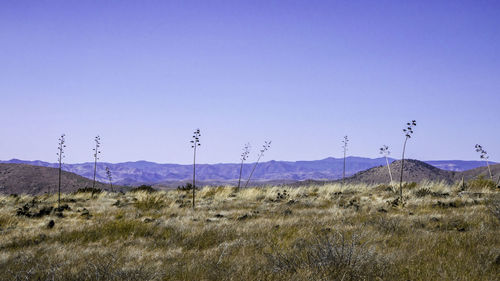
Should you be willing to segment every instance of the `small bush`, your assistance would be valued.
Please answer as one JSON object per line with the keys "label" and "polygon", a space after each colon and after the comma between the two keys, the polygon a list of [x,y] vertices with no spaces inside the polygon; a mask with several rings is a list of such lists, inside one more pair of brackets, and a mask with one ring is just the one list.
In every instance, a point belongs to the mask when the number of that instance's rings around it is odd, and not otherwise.
{"label": "small bush", "polygon": [[134,205],[137,208],[143,210],[149,210],[153,209],[158,210],[164,207],[165,207],[165,202],[162,197],[156,196],[148,196],[135,202]]}
{"label": "small bush", "polygon": [[177,190],[182,191],[189,191],[193,189],[193,185],[190,183],[186,183],[186,185],[180,186],[177,187]]}
{"label": "small bush", "polygon": [[296,241],[291,251],[287,253],[277,250],[273,253],[267,255],[269,265],[273,273],[281,277],[286,276],[293,277],[290,279],[300,279],[300,275],[304,272],[308,273],[307,277],[311,280],[368,280],[385,279],[386,264],[373,250],[368,248],[365,244],[360,244],[357,235],[349,239],[345,234],[338,233],[331,235],[326,235],[311,242],[300,239]]}
{"label": "small bush", "polygon": [[87,193],[98,194],[102,192],[102,190],[98,188],[86,187],[82,188],[80,188],[74,193],[76,194],[83,193]]}
{"label": "small bush", "polygon": [[474,189],[491,188],[496,188],[496,183],[490,179],[485,178],[485,176],[483,175],[479,175],[478,177],[469,181],[467,185],[470,188]]}
{"label": "small bush", "polygon": [[392,186],[385,184],[381,184],[379,185],[378,185],[374,188],[376,191],[385,192],[394,192],[394,188]]}
{"label": "small bush", "polygon": [[143,192],[152,193],[158,191],[151,186],[149,185],[141,185],[137,187],[131,189],[130,192]]}
{"label": "small bush", "polygon": [[415,196],[420,197],[424,197],[428,195],[431,195],[432,193],[432,191],[428,188],[421,188],[419,189],[414,192]]}
{"label": "small bush", "polygon": [[407,183],[404,183],[403,188],[403,190],[410,190],[414,189],[419,185],[415,182],[411,182]]}

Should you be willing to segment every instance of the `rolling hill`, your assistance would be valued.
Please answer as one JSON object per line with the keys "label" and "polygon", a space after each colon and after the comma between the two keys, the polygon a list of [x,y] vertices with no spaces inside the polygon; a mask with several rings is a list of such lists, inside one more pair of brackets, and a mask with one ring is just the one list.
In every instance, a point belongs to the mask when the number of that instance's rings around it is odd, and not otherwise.
{"label": "rolling hill", "polygon": [[[54,168],[22,164],[8,164],[2,163],[0,166],[0,193],[9,194],[20,194],[24,193],[29,194],[41,194],[45,193],[50,189],[51,193],[56,192],[58,180],[58,169]],[[92,180],[86,178],[69,172],[63,171],[61,177],[61,191],[66,192],[72,192],[82,187],[92,187]],[[97,187],[102,188],[106,186],[101,183],[96,183]]]}
{"label": "rolling hill", "polygon": [[[460,179],[469,180],[475,178],[481,175],[489,177],[488,167],[480,167],[460,172],[443,170],[421,161],[409,159],[405,161],[403,173],[404,177],[404,181],[409,182],[434,181],[442,181],[450,184],[462,180]],[[362,183],[375,184],[390,183],[390,178],[388,172],[387,166],[380,166],[359,172],[345,180],[350,183]],[[394,181],[398,182],[400,177],[401,165],[401,160],[391,162],[390,166],[393,176]],[[490,166],[495,182],[500,178],[500,164],[496,164]]]}
{"label": "rolling hill", "polygon": [[[408,159],[405,163],[403,171],[404,177],[404,181],[411,182],[420,182],[424,180],[433,181],[443,181],[449,183],[455,182],[458,172],[442,170],[424,162],[416,160]],[[346,179],[346,183],[362,183],[375,184],[390,183],[390,178],[388,172],[387,166],[378,166],[358,173]],[[391,162],[390,166],[394,181],[399,181],[401,168],[401,160]]]}

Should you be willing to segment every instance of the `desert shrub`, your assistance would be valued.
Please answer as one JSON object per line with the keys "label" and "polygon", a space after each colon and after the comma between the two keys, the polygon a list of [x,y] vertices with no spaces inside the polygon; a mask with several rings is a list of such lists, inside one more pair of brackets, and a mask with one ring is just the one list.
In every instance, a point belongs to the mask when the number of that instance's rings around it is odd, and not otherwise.
{"label": "desert shrub", "polygon": [[165,207],[165,200],[160,196],[153,196],[149,195],[136,201],[134,204],[135,207],[142,210],[149,210],[153,209],[158,210],[164,207]]}
{"label": "desert shrub", "polygon": [[97,280],[156,280],[162,272],[158,272],[157,268],[153,269],[141,262],[135,263],[134,267],[123,267],[125,260],[122,256],[116,253],[96,253],[86,254],[74,259],[66,259],[45,253],[41,249],[34,253],[28,252],[22,252],[10,258],[0,262],[0,268],[5,268],[8,270],[2,271],[2,280]]}
{"label": "desert shrub", "polygon": [[267,255],[268,263],[272,273],[281,277],[288,276],[292,279],[296,279],[307,278],[311,280],[368,280],[383,279],[386,271],[387,263],[372,249],[368,248],[366,244],[360,243],[357,235],[349,238],[344,234],[340,233],[336,233],[320,237],[311,242],[302,239],[298,239],[290,252],[283,252],[277,249]]}
{"label": "desert shrub", "polygon": [[149,185],[141,185],[137,187],[131,189],[130,192],[145,192],[150,193],[158,191],[151,186]]}
{"label": "desert shrub", "polygon": [[374,189],[379,192],[393,192],[394,190],[395,189],[391,186],[386,184],[379,184],[381,185],[377,185]]}
{"label": "desert shrub", "polygon": [[86,187],[82,188],[80,188],[74,193],[76,194],[83,193],[87,193],[98,194],[102,192],[102,190],[98,188]]}
{"label": "desert shrub", "polygon": [[404,234],[407,230],[401,218],[396,217],[392,217],[384,216],[379,218],[374,221],[374,222],[376,226],[382,233],[387,234]]}
{"label": "desert shrub", "polygon": [[408,183],[404,183],[403,188],[405,190],[410,190],[414,189],[419,185],[415,182],[406,182]]}
{"label": "desert shrub", "polygon": [[414,192],[415,196],[420,197],[424,197],[428,195],[431,195],[432,193],[432,191],[428,188],[421,188],[419,189]]}
{"label": "desert shrub", "polygon": [[496,183],[492,180],[487,178],[483,175],[480,175],[476,178],[468,181],[467,186],[472,189],[492,188],[496,188]]}
{"label": "desert shrub", "polygon": [[193,189],[193,185],[190,183],[186,183],[186,185],[179,186],[178,185],[177,190],[182,191],[189,191]]}

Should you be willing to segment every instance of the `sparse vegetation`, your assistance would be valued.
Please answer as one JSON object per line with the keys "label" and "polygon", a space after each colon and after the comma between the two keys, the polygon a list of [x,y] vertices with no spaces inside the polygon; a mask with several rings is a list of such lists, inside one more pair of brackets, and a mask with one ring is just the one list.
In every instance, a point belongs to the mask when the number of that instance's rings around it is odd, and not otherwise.
{"label": "sparse vegetation", "polygon": [[144,189],[123,194],[103,192],[93,200],[83,193],[61,194],[62,208],[52,208],[58,199],[56,195],[30,196],[0,196],[0,279],[9,280],[277,280],[496,280],[500,272],[500,238],[497,233],[500,226],[498,189],[489,187],[475,188],[473,192],[459,192],[455,186],[438,183],[420,183],[410,188],[404,188],[405,208],[394,208],[391,203],[399,197],[383,186],[354,185],[340,183],[294,188],[288,186],[243,189],[238,192],[232,187],[204,187],[198,191],[196,212],[190,208],[190,191],[158,191],[151,194]]}

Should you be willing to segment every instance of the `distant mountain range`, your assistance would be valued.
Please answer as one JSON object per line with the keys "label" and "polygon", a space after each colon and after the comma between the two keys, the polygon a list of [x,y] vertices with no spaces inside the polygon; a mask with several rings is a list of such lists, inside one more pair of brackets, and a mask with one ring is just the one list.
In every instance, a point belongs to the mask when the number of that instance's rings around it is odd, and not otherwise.
{"label": "distant mountain range", "polygon": [[[113,163],[98,163],[97,174],[97,181],[107,182],[105,167],[109,167],[112,173],[114,183],[118,185],[134,185],[147,184],[169,186],[176,186],[192,179],[192,165],[170,164],[161,164],[143,161],[135,162]],[[342,177],[343,158],[327,158],[322,160],[308,161],[271,161],[259,163],[252,177],[252,183],[292,182],[306,180],[335,180]],[[238,180],[240,164],[236,163],[228,163],[224,164],[197,164],[197,179],[202,184],[234,184]],[[346,176],[351,176],[361,171],[387,164],[383,158],[346,157]],[[485,161],[440,160],[442,161],[425,161],[425,163],[444,170],[459,172],[483,166]],[[79,164],[63,164],[63,170],[88,178],[93,178],[93,163],[83,163]],[[0,163],[14,163],[56,168],[59,164],[40,161],[28,161],[14,159],[6,161],[0,161]],[[252,168],[253,163],[244,164],[242,180],[246,180]],[[395,159],[390,159],[391,163]]]}

